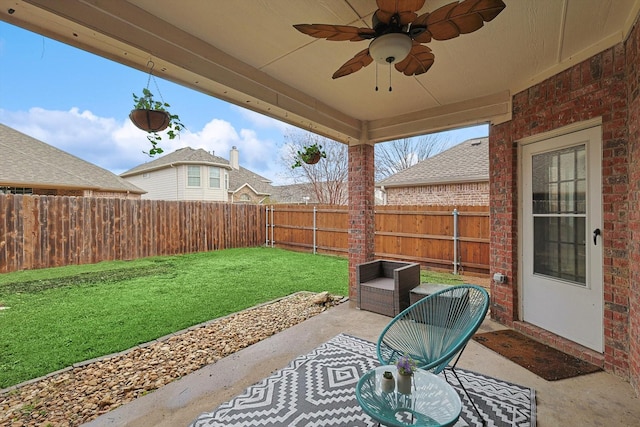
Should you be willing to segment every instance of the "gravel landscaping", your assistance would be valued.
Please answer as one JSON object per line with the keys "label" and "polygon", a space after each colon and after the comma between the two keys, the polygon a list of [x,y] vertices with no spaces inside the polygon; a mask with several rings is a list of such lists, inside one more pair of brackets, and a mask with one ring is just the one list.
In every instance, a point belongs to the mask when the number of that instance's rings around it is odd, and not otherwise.
{"label": "gravel landscaping", "polygon": [[0,394],[0,426],[18,427],[23,426],[78,426],[139,397],[155,390],[198,369],[318,314],[330,307],[339,304],[344,299],[324,293],[298,293],[286,298],[259,306],[179,332],[121,353],[82,363],[39,379],[3,390]]}

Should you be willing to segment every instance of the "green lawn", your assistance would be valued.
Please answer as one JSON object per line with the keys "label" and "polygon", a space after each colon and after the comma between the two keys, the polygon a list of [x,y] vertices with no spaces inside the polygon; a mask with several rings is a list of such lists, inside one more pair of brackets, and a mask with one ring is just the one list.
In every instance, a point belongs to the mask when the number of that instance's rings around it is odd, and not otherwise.
{"label": "green lawn", "polygon": [[120,351],[202,322],[242,310],[249,307],[303,290],[315,292],[328,291],[333,294],[348,295],[348,268],[346,259],[266,248],[245,248],[170,257],[160,257],[124,262],[106,262],[98,264],[27,271],[0,275],[0,306],[10,307],[0,311],[0,389],[65,367],[77,362]]}
{"label": "green lawn", "polygon": [[459,275],[455,275],[451,273],[445,273],[426,270],[421,270],[421,283],[430,283],[452,285],[456,285],[464,283],[464,280]]}
{"label": "green lawn", "polygon": [[[168,257],[159,257],[130,261],[105,262],[93,265],[73,266],[0,274],[0,307],[10,307],[0,311],[0,388],[38,377],[82,361],[117,352],[205,321],[240,311],[246,308],[300,291],[329,292],[335,295],[348,295],[348,264],[346,259],[266,248],[243,248]],[[422,271],[422,282],[455,284],[463,281],[458,277],[450,274]]]}

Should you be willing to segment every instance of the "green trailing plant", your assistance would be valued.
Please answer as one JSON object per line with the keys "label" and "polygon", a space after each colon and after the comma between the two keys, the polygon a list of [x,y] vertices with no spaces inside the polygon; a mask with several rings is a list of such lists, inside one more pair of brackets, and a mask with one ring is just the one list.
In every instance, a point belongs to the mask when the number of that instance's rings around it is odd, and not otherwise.
{"label": "green trailing plant", "polygon": [[[169,139],[174,139],[185,128],[177,114],[172,114],[167,110],[171,105],[163,101],[159,101],[155,99],[153,93],[147,88],[143,89],[141,97],[133,92],[134,110],[145,110],[165,112],[168,122],[166,128],[164,128]],[[147,138],[153,147],[146,154],[152,157],[163,152],[163,149],[158,144],[162,141],[162,137],[158,132],[160,130],[144,129],[141,127],[132,119],[137,126],[147,132]]]}
{"label": "green trailing plant", "polygon": [[308,146],[303,146],[302,150],[297,151],[296,158],[296,162],[292,166],[292,168],[301,167],[303,162],[309,164],[314,164],[318,162],[321,158],[326,158],[326,152],[322,149],[322,145],[315,143]]}

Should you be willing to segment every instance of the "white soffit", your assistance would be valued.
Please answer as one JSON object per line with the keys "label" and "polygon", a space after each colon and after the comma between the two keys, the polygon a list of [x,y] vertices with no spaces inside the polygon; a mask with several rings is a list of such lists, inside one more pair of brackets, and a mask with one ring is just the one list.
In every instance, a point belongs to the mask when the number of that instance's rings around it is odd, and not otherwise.
{"label": "white soffit", "polygon": [[[637,16],[640,0],[504,0],[507,6],[503,12],[476,32],[445,41],[433,41],[428,44],[435,54],[435,64],[426,74],[408,78],[393,69],[390,80],[388,68],[379,65],[376,91],[376,68],[373,64],[351,75],[335,80],[330,77],[335,70],[361,50],[368,48],[368,42],[335,42],[312,38],[296,31],[292,25],[300,23],[325,23],[369,27],[376,5],[374,0],[209,0],[69,0],[52,2],[48,0],[0,0],[0,19],[145,71],[148,59],[153,59],[160,76],[211,95],[346,143],[377,142],[489,121],[496,123],[510,119],[512,95],[624,40]],[[452,0],[427,0],[420,13],[434,10]]]}

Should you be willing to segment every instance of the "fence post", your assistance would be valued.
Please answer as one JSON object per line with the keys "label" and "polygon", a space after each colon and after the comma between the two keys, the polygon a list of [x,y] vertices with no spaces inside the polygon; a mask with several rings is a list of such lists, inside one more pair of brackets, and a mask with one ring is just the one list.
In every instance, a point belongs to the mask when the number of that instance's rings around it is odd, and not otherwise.
{"label": "fence post", "polygon": [[265,247],[268,247],[269,245],[269,206],[267,205],[265,205],[266,218],[265,239]]}
{"label": "fence post", "polygon": [[317,213],[316,206],[314,206],[313,209],[313,254],[316,254],[316,217]]}
{"label": "fence post", "polygon": [[457,255],[458,249],[458,210],[454,208],[453,213],[453,246],[454,244],[453,251],[453,274],[458,274],[458,253]]}
{"label": "fence post", "polygon": [[274,230],[275,226],[274,219],[275,206],[272,206],[271,209],[271,246],[272,248],[275,247],[274,236]]}

